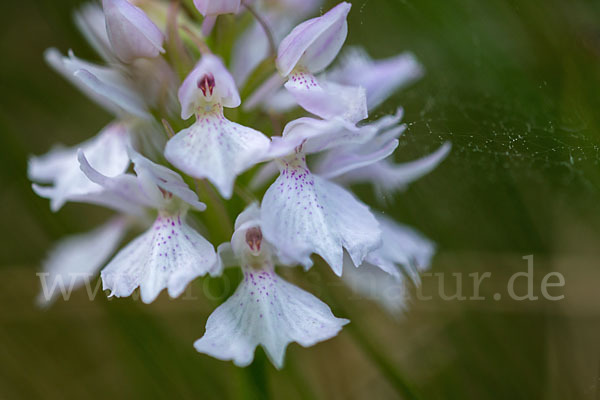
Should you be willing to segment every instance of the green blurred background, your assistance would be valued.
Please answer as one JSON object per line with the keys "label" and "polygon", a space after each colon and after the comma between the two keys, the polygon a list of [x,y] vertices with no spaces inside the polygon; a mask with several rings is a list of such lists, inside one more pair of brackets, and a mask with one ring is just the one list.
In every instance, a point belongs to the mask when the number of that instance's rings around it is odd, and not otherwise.
{"label": "green blurred background", "polygon": [[[81,58],[97,58],[76,30],[70,16],[80,0],[3,1],[0,7],[0,180],[1,184],[0,283],[0,399],[159,398],[253,398],[322,399],[403,398],[406,385],[417,399],[600,399],[600,111],[600,2],[581,0],[356,0],[349,18],[349,43],[362,45],[376,58],[412,50],[426,67],[426,78],[393,96],[374,116],[404,106],[409,127],[397,151],[399,160],[409,160],[429,153],[447,139],[454,144],[449,158],[434,172],[395,197],[386,199],[381,208],[404,223],[414,226],[439,245],[432,272],[463,273],[466,296],[473,291],[467,273],[491,271],[492,277],[481,286],[484,301],[414,300],[403,318],[392,318],[375,305],[348,292],[325,267],[289,272],[285,276],[329,303],[336,315],[349,317],[353,322],[336,338],[306,350],[293,343],[288,349],[285,369],[276,372],[259,349],[254,365],[244,370],[196,353],[191,343],[203,334],[205,322],[216,302],[171,300],[164,294],[151,306],[128,300],[107,301],[103,294],[91,303],[83,290],[43,311],[33,306],[40,285],[35,273],[51,243],[66,234],[85,231],[104,220],[109,213],[91,206],[70,204],[57,214],[50,213],[47,201],[34,196],[26,176],[27,156],[46,152],[55,141],[73,146],[94,134],[111,119],[44,64],[41,54],[46,47],[72,48]],[[536,295],[545,272],[558,271],[565,276],[566,286],[553,292],[566,295],[560,302],[493,300],[492,293],[504,293],[511,273],[527,270],[523,255],[534,254]],[[425,277],[423,293],[438,293],[438,281]],[[200,280],[194,284],[201,292],[203,285],[218,290],[218,284]],[[359,188],[364,198],[377,202],[370,190]],[[448,277],[447,293],[456,291]]]}

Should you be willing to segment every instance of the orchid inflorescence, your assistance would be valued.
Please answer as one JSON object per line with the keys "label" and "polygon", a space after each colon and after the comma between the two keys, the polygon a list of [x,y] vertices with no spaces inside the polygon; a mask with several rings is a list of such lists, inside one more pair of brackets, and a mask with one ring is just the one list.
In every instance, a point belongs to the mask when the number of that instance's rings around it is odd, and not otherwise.
{"label": "orchid inflorescence", "polygon": [[[49,64],[88,96],[114,115],[116,119],[90,140],[69,148],[59,147],[29,161],[29,173],[35,193],[49,200],[54,212],[68,202],[90,203],[114,209],[118,214],[96,230],[61,240],[44,263],[45,273],[55,282],[68,276],[101,273],[102,287],[116,297],[130,296],[138,287],[143,303],[152,303],[164,288],[172,298],[180,296],[195,278],[206,275],[219,278],[227,267],[241,267],[244,276],[235,293],[209,316],[205,334],[193,344],[197,351],[243,366],[251,364],[256,346],[262,345],[275,367],[282,367],[286,346],[293,341],[308,347],[336,335],[349,320],[335,317],[327,304],[278,276],[274,267],[313,266],[312,254],[318,254],[352,289],[381,302],[389,311],[398,311],[404,305],[404,296],[383,296],[388,289],[402,287],[406,277],[417,284],[420,270],[428,267],[435,247],[419,233],[372,210],[350,191],[352,183],[371,183],[380,194],[392,193],[434,169],[451,149],[447,142],[432,154],[410,163],[396,164],[391,159],[403,130],[402,111],[366,122],[367,116],[398,88],[420,77],[424,71],[411,53],[383,60],[371,60],[362,49],[350,49],[330,68],[345,42],[350,4],[344,1],[320,16],[298,23],[320,8],[320,0],[197,0],[180,3],[155,0],[102,0],[102,6],[92,2],[75,13],[77,25],[103,60],[99,65],[50,49],[44,54]],[[208,213],[240,191],[248,193],[246,207],[237,217],[231,241],[215,247],[194,228],[203,225],[202,211]],[[242,107],[228,116],[258,115],[263,119],[285,120],[302,109],[313,115],[289,120],[280,134],[268,135],[226,117],[223,110]],[[216,54],[215,35],[220,28],[239,32],[228,54]],[[146,231],[116,252],[126,234],[143,226]],[[57,284],[39,300],[48,305],[58,294]],[[243,188],[235,179],[247,170],[250,177]],[[193,123],[175,134],[173,127],[181,127],[193,116]],[[245,21],[242,29],[226,22]],[[252,201],[269,185],[260,202]],[[242,101],[238,88],[249,94]],[[193,184],[208,190],[190,190]]]}

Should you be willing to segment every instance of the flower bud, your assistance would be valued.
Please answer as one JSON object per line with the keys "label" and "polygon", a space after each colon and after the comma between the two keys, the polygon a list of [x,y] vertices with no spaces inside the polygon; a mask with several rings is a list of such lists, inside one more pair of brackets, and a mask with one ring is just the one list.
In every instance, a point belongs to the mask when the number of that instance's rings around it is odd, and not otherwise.
{"label": "flower bud", "polygon": [[165,51],[162,46],[164,39],[164,35],[160,30],[141,9],[131,4],[126,0],[103,0],[103,5],[106,21],[107,34],[115,54],[122,62],[129,63],[138,58],[154,58]]}

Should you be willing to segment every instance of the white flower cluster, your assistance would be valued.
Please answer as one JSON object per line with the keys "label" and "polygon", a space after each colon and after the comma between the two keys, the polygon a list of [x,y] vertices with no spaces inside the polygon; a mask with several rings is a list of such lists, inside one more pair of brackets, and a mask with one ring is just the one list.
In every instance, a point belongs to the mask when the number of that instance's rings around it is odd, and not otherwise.
{"label": "white flower cluster", "polygon": [[[345,41],[350,4],[342,2],[321,16],[296,24],[319,8],[320,0],[194,0],[195,9],[180,10],[158,0],[103,0],[102,5],[89,4],[76,13],[77,25],[105,62],[100,66],[50,48],[45,55],[49,64],[97,103],[115,115],[115,120],[90,140],[70,148],[59,147],[29,161],[29,175],[36,193],[50,200],[52,210],[57,211],[68,201],[102,205],[119,213],[99,229],[61,241],[51,253],[43,268],[55,280],[73,273],[101,273],[103,287],[111,296],[126,297],[139,287],[142,302],[152,303],[164,288],[173,297],[179,297],[193,279],[208,274],[216,278],[228,267],[241,267],[244,277],[234,294],[208,317],[205,334],[193,344],[197,351],[243,366],[252,363],[255,347],[261,344],[276,367],[282,367],[286,345],[294,341],[306,347],[335,336],[349,320],[336,318],[328,306],[309,293],[281,279],[275,272],[275,265],[313,267],[312,254],[317,254],[354,289],[381,302],[393,312],[403,306],[403,296],[385,294],[398,288],[405,276],[417,282],[419,269],[428,267],[434,245],[417,233],[373,211],[350,191],[349,185],[365,181],[384,193],[396,190],[434,169],[450,152],[448,142],[433,154],[410,163],[396,164],[390,159],[406,126],[401,123],[402,111],[365,123],[367,115],[399,87],[423,75],[421,67],[410,53],[375,62],[363,50],[351,49],[330,69]],[[246,191],[268,187],[260,204],[251,201],[237,217],[231,241],[215,247],[195,229],[206,206],[186,182],[208,180],[225,201],[233,196],[237,176],[262,162]],[[302,109],[313,115],[290,120],[279,135],[269,136],[224,117],[224,108],[234,109],[243,105],[237,87],[248,87],[265,65],[275,73],[254,84],[255,91],[245,100],[241,114],[274,115],[280,120]],[[251,21],[233,45],[231,54],[213,54],[213,29],[219,28],[222,14],[232,14],[223,19]],[[126,232],[142,226],[147,230],[116,252]],[[164,122],[167,131],[193,116],[193,123],[186,128],[166,136],[159,122]]]}

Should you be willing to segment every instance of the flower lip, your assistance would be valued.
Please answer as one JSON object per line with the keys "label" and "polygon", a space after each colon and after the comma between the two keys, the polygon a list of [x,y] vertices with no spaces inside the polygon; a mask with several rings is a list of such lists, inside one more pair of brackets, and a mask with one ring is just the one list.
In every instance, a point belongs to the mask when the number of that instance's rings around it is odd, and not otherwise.
{"label": "flower lip", "polygon": [[262,236],[262,230],[258,227],[250,227],[246,232],[245,239],[248,246],[253,254],[253,255],[257,255],[261,250]]}
{"label": "flower lip", "polygon": [[205,97],[207,97],[212,96],[215,85],[215,79],[213,74],[211,73],[206,73],[202,78],[197,81],[197,86],[202,92]]}

